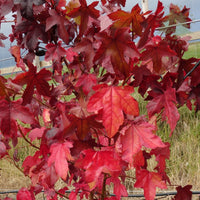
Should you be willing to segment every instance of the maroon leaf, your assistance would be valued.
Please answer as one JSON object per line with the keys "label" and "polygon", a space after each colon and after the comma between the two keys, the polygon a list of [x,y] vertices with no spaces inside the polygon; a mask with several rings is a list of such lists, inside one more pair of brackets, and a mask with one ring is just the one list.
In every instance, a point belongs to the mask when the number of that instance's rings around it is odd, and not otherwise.
{"label": "maroon leaf", "polygon": [[46,31],[50,30],[52,27],[56,25],[57,26],[57,30],[58,34],[63,41],[67,44],[69,43],[69,34],[66,27],[69,23],[69,21],[64,16],[60,15],[55,10],[51,9],[52,10],[49,10],[50,17],[47,18],[46,23]]}
{"label": "maroon leaf", "polygon": [[182,199],[187,200],[192,200],[192,193],[191,191],[192,185],[187,185],[183,187],[181,186],[176,187],[177,193],[175,196],[174,200],[184,200]]}
{"label": "maroon leaf", "polygon": [[28,72],[22,73],[17,76],[16,77],[13,81],[15,83],[21,85],[27,84],[27,85],[22,97],[23,99],[23,105],[29,104],[31,102],[34,92],[35,87],[40,95],[49,96],[51,95],[50,91],[50,87],[47,81],[50,77],[51,76],[51,72],[48,70],[44,68],[37,73],[37,69],[32,63],[28,62],[29,70]]}
{"label": "maroon leaf", "polygon": [[171,57],[176,55],[176,53],[172,50],[169,47],[167,43],[168,42],[163,41],[160,36],[157,36],[152,38],[152,45],[151,43],[145,46],[146,51],[142,52],[141,59],[146,61],[148,60],[153,63],[153,69],[150,70],[154,73],[158,73],[159,74],[166,70],[167,69],[163,69],[164,67],[162,58],[165,57]]}
{"label": "maroon leaf", "polygon": [[127,28],[123,28],[119,29],[111,35],[109,35],[105,32],[102,32],[98,34],[96,34],[95,38],[101,41],[101,45],[98,50],[93,60],[99,64],[100,64],[108,70],[108,72],[115,73],[126,76],[130,73],[129,58],[135,59],[134,58],[139,56],[139,53],[135,46],[135,45],[131,40],[131,38]]}
{"label": "maroon leaf", "polygon": [[95,19],[97,19],[99,16],[99,11],[94,8],[98,5],[98,1],[94,1],[93,3],[88,6],[86,0],[80,0],[80,5],[81,3],[80,7],[76,8],[75,8],[70,12],[67,14],[69,17],[73,17],[74,18],[79,16],[81,17],[80,28],[79,35],[82,36],[85,32],[87,28],[89,17],[91,17]]}
{"label": "maroon leaf", "polygon": [[5,46],[2,41],[2,40],[6,40],[8,38],[2,33],[0,33],[0,47],[5,47]]}
{"label": "maroon leaf", "polygon": [[33,5],[38,5],[38,6],[44,3],[46,1],[42,0],[15,0],[14,4],[15,3],[16,4],[20,4],[21,9],[21,13],[23,17],[28,19],[32,19],[33,13]]}
{"label": "maroon leaf", "polygon": [[1,130],[5,137],[9,138],[16,137],[17,131],[16,119],[17,120],[19,120],[23,122],[23,123],[34,124],[36,123],[34,116],[27,108],[21,105],[21,101],[20,100],[11,102],[9,102],[5,100],[1,100],[0,103],[0,126]]}

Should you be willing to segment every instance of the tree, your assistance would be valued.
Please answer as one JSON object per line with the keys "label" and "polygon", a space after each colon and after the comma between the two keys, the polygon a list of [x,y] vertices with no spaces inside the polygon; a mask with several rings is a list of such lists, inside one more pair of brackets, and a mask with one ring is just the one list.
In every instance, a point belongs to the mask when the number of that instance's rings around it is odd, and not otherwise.
{"label": "tree", "polygon": [[[143,188],[146,200],[153,200],[156,193],[156,188],[167,189],[167,185],[171,183],[165,171],[166,161],[170,156],[170,144],[162,141],[156,134],[157,127],[155,122],[159,120],[165,121],[169,124],[172,135],[179,118],[178,107],[186,105],[191,109],[194,101],[196,113],[199,109],[200,102],[199,60],[195,58],[183,59],[183,55],[188,46],[187,41],[175,34],[176,26],[171,26],[178,22],[190,22],[189,9],[185,7],[181,10],[171,3],[169,15],[165,16],[162,3],[158,1],[156,12],[149,11],[143,14],[139,5],[135,5],[130,12],[123,11],[126,0],[106,0],[96,1],[88,5],[86,0],[72,0],[68,2],[64,0],[27,0],[6,0],[0,2],[1,23],[6,21],[5,14],[13,13],[14,23],[9,39],[17,44],[11,46],[10,51],[15,58],[17,67],[21,68],[22,72],[9,79],[0,76],[0,155],[1,159],[8,156],[16,163],[16,154],[12,155],[8,151],[16,146],[21,136],[31,146],[35,148],[35,153],[26,157],[22,165],[22,170],[31,180],[30,188],[21,188],[17,195],[17,199],[35,199],[36,195],[44,190],[48,199],[57,199],[58,195],[74,200],[78,196],[90,199],[118,199],[122,196],[128,196],[124,185],[127,171],[135,168],[134,187]],[[141,115],[137,101],[133,96],[136,90],[147,103],[147,116]],[[34,56],[44,56],[45,61],[52,61],[51,67],[40,69],[33,65]],[[177,188],[178,194],[175,199],[191,196],[191,186]],[[155,155],[157,165],[153,171],[149,170],[147,161]],[[60,178],[67,186],[57,191],[54,186]],[[114,186],[113,191],[116,197],[110,197],[107,188],[112,182]],[[0,33],[0,44],[3,48],[3,40],[8,37]],[[163,32],[159,35],[155,30],[163,26]],[[65,192],[68,188],[73,189],[68,198]],[[24,51],[26,56],[21,56]],[[168,23],[170,27],[164,27]],[[186,28],[191,26],[187,23]]]}

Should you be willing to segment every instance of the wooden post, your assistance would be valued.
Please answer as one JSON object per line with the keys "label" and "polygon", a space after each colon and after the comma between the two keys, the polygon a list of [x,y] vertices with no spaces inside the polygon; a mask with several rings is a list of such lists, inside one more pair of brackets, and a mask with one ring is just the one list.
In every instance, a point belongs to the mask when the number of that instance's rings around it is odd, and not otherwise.
{"label": "wooden post", "polygon": [[149,10],[148,5],[148,0],[141,0],[142,2],[142,9],[143,13],[147,12]]}

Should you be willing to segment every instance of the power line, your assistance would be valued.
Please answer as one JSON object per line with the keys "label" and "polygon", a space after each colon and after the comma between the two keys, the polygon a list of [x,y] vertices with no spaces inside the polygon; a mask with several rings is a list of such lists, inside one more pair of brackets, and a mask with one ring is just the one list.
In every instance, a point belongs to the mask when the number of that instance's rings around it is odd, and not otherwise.
{"label": "power line", "polygon": [[198,20],[194,20],[187,22],[179,23],[170,25],[163,27],[156,28],[156,30],[162,30],[168,28],[175,27],[180,25],[184,25],[192,23],[200,22],[200,19],[196,19]]}
{"label": "power line", "polygon": [[9,58],[0,59],[0,63],[1,62],[14,59],[14,57],[7,57]]}

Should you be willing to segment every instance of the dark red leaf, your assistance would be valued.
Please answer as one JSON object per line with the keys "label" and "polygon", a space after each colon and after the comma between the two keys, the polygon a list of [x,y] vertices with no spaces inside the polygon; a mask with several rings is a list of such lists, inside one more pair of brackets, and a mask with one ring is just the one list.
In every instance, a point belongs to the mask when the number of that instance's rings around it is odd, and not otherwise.
{"label": "dark red leaf", "polygon": [[176,187],[177,193],[175,196],[174,200],[192,200],[192,193],[191,191],[192,185],[187,185],[183,187],[181,186]]}
{"label": "dark red leaf", "polygon": [[13,81],[15,83],[21,85],[27,84],[27,85],[22,97],[23,99],[23,105],[29,104],[31,102],[34,92],[35,87],[40,95],[49,96],[51,95],[50,91],[50,87],[47,81],[48,81],[51,76],[51,72],[48,70],[44,68],[42,69],[37,73],[37,68],[32,63],[28,62],[29,70],[28,72],[25,72],[18,75],[16,77]]}
{"label": "dark red leaf", "polygon": [[99,11],[94,8],[98,5],[98,1],[94,1],[92,4],[88,5],[87,4],[86,0],[80,0],[80,4],[81,4],[78,8],[74,8],[72,11],[67,14],[69,17],[73,17],[74,18],[80,16],[81,18],[80,25],[79,36],[82,36],[85,32],[87,29],[89,18],[90,17],[97,19],[99,16]]}
{"label": "dark red leaf", "polygon": [[[2,33],[0,33],[0,47],[5,47],[5,46],[2,41],[2,40],[6,40],[8,38]],[[1,12],[0,11],[0,13],[1,13]]]}
{"label": "dark red leaf", "polygon": [[21,8],[21,13],[23,17],[28,19],[32,19],[33,13],[33,5],[38,5],[38,6],[44,3],[46,1],[42,0],[15,0],[14,4],[15,2],[15,4],[19,4]]}
{"label": "dark red leaf", "polygon": [[131,37],[127,28],[120,28],[122,29],[117,29],[115,33],[111,35],[109,35],[105,32],[101,32],[101,33],[95,35],[96,39],[98,39],[101,43],[101,45],[98,50],[94,58],[94,61],[106,68],[110,73],[114,73],[114,72],[121,75],[128,76],[130,72],[129,60],[130,58],[134,59],[135,57],[139,57],[139,53],[135,46],[135,44],[131,41]]}
{"label": "dark red leaf", "polygon": [[150,69],[153,73],[157,73],[160,74],[164,71],[166,71],[166,69],[163,63],[163,62],[162,58],[167,57],[171,57],[176,55],[176,53],[172,50],[170,49],[168,44],[166,43],[168,42],[163,41],[160,36],[156,36],[152,38],[152,43],[149,44],[145,46],[145,48],[146,50],[142,52],[141,59],[145,61],[149,60],[153,65],[153,69],[150,68]]}
{"label": "dark red leaf", "polygon": [[122,10],[119,10],[108,15],[112,20],[116,20],[115,21],[113,24],[115,28],[129,27],[131,24],[131,30],[133,33],[134,34],[138,34],[136,35],[141,36],[142,32],[142,26],[141,24],[144,20],[144,18],[142,14],[140,14],[141,12],[141,10],[138,4],[132,8],[131,12],[126,12]]}
{"label": "dark red leaf", "polygon": [[52,27],[56,25],[57,27],[58,34],[63,41],[67,44],[69,43],[69,34],[66,27],[69,23],[69,22],[65,16],[59,15],[60,14],[55,11],[57,10],[52,9],[50,10],[49,11],[50,17],[47,18],[46,23],[46,28],[45,30],[47,31],[51,29]]}
{"label": "dark red leaf", "polygon": [[0,103],[0,124],[1,130],[5,137],[12,138],[12,137],[16,137],[17,133],[17,124],[16,126],[17,120],[23,121],[21,122],[31,124],[36,124],[36,122],[33,114],[25,107],[21,105],[21,100],[9,102],[5,100],[1,100]]}

